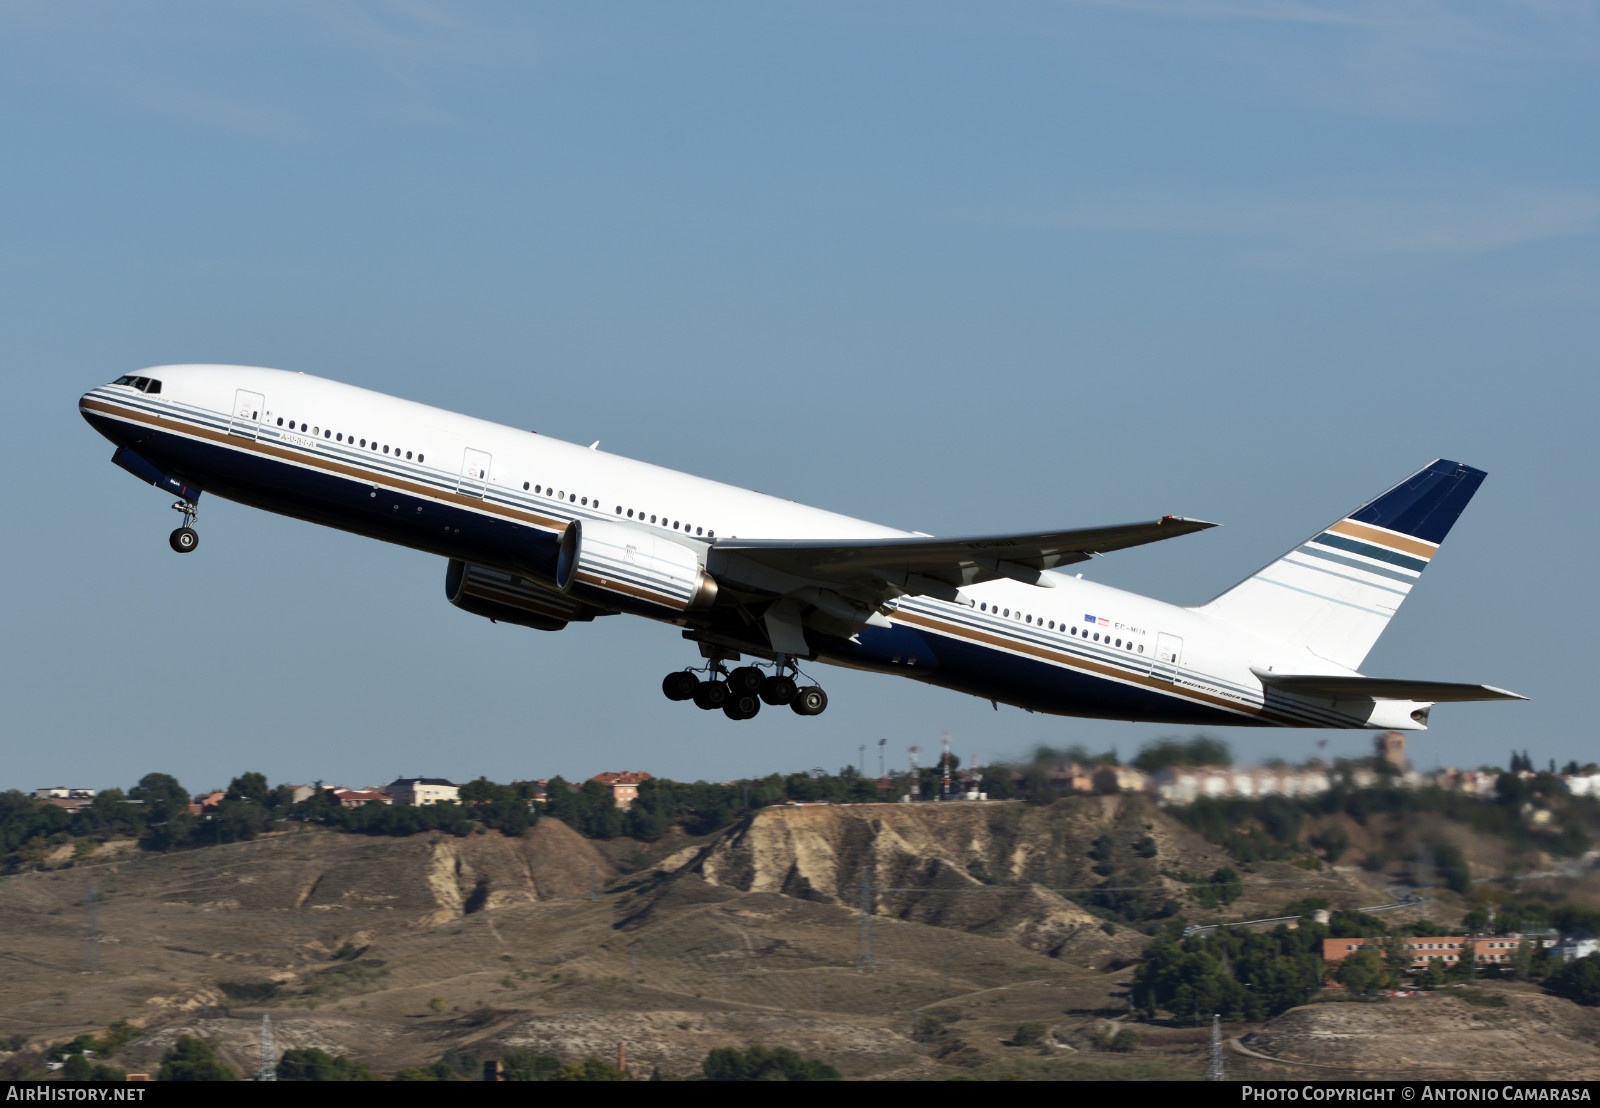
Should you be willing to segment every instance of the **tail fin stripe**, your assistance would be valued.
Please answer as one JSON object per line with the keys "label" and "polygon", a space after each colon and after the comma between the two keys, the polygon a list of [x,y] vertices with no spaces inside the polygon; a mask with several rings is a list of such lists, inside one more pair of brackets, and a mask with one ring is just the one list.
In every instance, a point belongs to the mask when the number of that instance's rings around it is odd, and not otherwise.
{"label": "tail fin stripe", "polygon": [[[1325,548],[1307,544],[1285,556],[1299,555],[1313,560],[1321,566],[1331,563],[1344,567],[1359,570],[1374,577],[1410,587],[1417,583],[1419,577],[1413,572],[1344,555]],[[1364,583],[1378,583],[1368,580]]]}
{"label": "tail fin stripe", "polygon": [[1326,595],[1307,589],[1297,587],[1268,577],[1257,575],[1254,579],[1298,593],[1313,597],[1319,600],[1349,608],[1380,617],[1386,620],[1391,616],[1393,612],[1370,608]]}
{"label": "tail fin stripe", "polygon": [[1395,588],[1353,575],[1339,572],[1331,568],[1320,558],[1315,562],[1304,561],[1287,556],[1284,560],[1290,564],[1309,569],[1313,569],[1323,573],[1401,597],[1408,595],[1410,588]]}
{"label": "tail fin stripe", "polygon": [[1329,531],[1364,540],[1424,558],[1429,560],[1437,552],[1438,544],[1429,542],[1382,529],[1347,518],[1327,528]]}
{"label": "tail fin stripe", "polygon": [[1406,568],[1421,573],[1427,566],[1428,562],[1416,558],[1367,543],[1324,532],[1311,541],[1317,544],[1327,546]]}

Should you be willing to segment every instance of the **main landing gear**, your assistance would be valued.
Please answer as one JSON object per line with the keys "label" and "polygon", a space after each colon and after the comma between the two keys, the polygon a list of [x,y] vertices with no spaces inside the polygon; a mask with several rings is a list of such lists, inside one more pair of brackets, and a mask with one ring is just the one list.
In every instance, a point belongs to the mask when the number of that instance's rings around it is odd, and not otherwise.
{"label": "main landing gear", "polygon": [[171,506],[174,510],[182,512],[184,516],[184,525],[173,531],[169,537],[169,544],[174,551],[180,553],[189,553],[198,547],[199,537],[193,525],[197,518],[197,503],[189,500],[179,500]]}
{"label": "main landing gear", "polygon": [[780,660],[774,673],[768,675],[755,665],[741,666],[729,671],[714,659],[705,670],[705,678],[698,677],[696,669],[676,671],[663,678],[662,690],[669,700],[680,701],[692,700],[698,708],[709,711],[720,708],[727,717],[734,720],[748,719],[757,715],[763,703],[772,706],[788,705],[797,715],[817,716],[827,708],[827,694],[817,685],[800,687],[786,669],[798,675],[798,668],[786,660]]}

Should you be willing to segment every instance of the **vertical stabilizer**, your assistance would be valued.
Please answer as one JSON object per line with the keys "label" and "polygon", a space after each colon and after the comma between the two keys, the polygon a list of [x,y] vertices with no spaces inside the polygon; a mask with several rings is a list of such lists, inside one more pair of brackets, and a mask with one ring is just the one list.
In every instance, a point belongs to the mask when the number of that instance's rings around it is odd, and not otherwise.
{"label": "vertical stabilizer", "polygon": [[1485,472],[1449,460],[1436,460],[1205,605],[1199,610],[1258,635],[1304,648],[1328,662],[1351,669],[1357,669],[1485,477]]}

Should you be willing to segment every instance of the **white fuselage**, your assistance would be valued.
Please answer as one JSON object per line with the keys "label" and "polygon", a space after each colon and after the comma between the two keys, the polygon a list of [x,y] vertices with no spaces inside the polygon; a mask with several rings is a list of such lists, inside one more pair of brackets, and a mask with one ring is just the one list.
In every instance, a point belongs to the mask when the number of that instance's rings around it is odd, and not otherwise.
{"label": "white fuselage", "polygon": [[[907,537],[907,532],[337,382],[292,372],[235,366],[176,366],[140,371],[161,382],[158,395],[120,384],[93,389],[80,403],[86,419],[113,441],[223,497],[536,579],[525,557],[499,553],[557,539],[572,521],[621,523],[644,528],[692,550],[715,573],[718,539],[836,540]],[[905,595],[888,607],[888,625],[823,642],[815,652],[822,661],[897,673],[1038,711],[1129,719],[1219,724],[1414,728],[1410,702],[1269,701],[1251,668],[1302,673],[1349,672],[1306,652],[1256,637],[1203,613],[1056,572],[1045,588],[1004,579],[966,586],[959,601]],[[713,642],[761,656],[761,641],[738,642],[712,611],[639,611]]]}

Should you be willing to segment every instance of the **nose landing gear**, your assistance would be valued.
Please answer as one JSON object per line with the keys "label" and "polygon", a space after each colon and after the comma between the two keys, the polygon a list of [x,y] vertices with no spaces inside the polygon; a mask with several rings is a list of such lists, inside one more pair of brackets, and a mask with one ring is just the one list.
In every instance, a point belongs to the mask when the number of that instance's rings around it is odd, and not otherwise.
{"label": "nose landing gear", "polygon": [[[740,666],[730,672],[723,667],[720,660],[712,660],[704,671],[689,669],[669,673],[662,681],[662,692],[671,701],[691,700],[698,708],[708,711],[719,709],[730,719],[741,720],[752,718],[759,713],[763,703],[774,707],[787,705],[797,714],[803,716],[818,715],[827,708],[827,695],[818,685],[800,687],[787,670],[798,676],[798,667],[787,658],[779,657],[776,673],[768,675],[755,665]],[[705,672],[704,679],[696,675]]]}
{"label": "nose landing gear", "polygon": [[184,516],[184,525],[172,532],[169,537],[169,544],[174,551],[180,553],[189,553],[198,547],[199,537],[193,525],[197,518],[197,504],[191,500],[179,500],[171,506],[174,510],[182,512]]}

